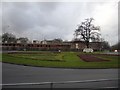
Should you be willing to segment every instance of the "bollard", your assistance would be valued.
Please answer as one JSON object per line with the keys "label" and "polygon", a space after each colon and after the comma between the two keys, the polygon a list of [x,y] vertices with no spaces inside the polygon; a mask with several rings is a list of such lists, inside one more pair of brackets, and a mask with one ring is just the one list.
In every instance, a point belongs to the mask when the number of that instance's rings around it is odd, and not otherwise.
{"label": "bollard", "polygon": [[51,81],[50,86],[50,90],[54,89],[53,88],[53,83]]}

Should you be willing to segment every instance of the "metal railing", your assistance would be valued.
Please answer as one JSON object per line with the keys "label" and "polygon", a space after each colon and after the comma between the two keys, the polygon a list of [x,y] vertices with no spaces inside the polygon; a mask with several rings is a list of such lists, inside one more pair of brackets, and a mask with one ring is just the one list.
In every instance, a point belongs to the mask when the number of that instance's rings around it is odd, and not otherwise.
{"label": "metal railing", "polygon": [[[78,83],[83,83],[96,82],[109,81],[119,80],[119,78],[114,78],[112,79],[101,79],[93,80],[89,80],[75,81],[68,81],[54,82],[47,82],[33,83],[18,83],[4,84],[0,84],[0,86],[3,86],[1,87],[6,86],[20,86],[33,85],[44,85],[49,84],[51,89],[55,87],[52,87],[56,84],[71,84],[75,83],[73,84]],[[106,88],[107,88],[107,87],[106,86]]]}

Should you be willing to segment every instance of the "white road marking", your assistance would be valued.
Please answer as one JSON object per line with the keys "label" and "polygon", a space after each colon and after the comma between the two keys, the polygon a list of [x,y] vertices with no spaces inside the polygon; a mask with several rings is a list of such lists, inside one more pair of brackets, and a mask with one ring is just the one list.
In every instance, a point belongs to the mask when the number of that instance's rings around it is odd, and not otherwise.
{"label": "white road marking", "polygon": [[15,86],[28,85],[38,85],[51,84],[61,84],[74,83],[82,83],[95,82],[108,81],[110,81],[119,80],[120,78],[113,78],[111,79],[99,79],[93,80],[89,80],[75,81],[68,81],[54,82],[45,82],[31,83],[14,83],[4,84],[0,84],[0,86]]}

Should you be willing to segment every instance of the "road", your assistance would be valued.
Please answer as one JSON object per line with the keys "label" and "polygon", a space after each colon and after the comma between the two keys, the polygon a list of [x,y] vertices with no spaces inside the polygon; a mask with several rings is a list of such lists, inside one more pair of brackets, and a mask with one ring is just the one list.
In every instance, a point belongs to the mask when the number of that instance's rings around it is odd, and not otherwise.
{"label": "road", "polygon": [[107,54],[116,55],[120,55],[120,52],[106,52],[103,54]]}
{"label": "road", "polygon": [[[56,82],[73,81],[79,81],[90,80],[107,79],[111,79],[118,78],[118,70],[116,69],[70,69],[56,68],[52,68],[34,67],[18,65],[3,63],[2,66],[2,83],[5,84],[12,84],[33,83],[50,82]],[[59,88],[61,87],[66,88],[77,88],[75,87],[82,88],[93,88],[98,87],[96,88],[107,87],[117,87],[118,83],[117,80],[113,80],[113,81],[94,82],[90,83],[86,83],[66,84],[58,84],[54,85],[54,87]],[[47,85],[29,85],[11,86],[3,86],[6,87],[28,87],[30,88],[35,87],[39,88],[48,87],[49,89],[50,85],[46,84]]]}

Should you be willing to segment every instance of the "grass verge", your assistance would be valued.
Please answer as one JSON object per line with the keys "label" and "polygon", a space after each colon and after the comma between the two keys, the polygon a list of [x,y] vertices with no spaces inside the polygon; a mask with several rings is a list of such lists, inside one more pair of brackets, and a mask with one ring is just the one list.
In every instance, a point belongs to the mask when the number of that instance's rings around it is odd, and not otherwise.
{"label": "grass verge", "polygon": [[118,56],[109,56],[97,55],[96,57],[102,58],[107,60],[111,60],[110,61],[98,62],[86,62],[82,60],[78,57],[79,54],[83,54],[82,53],[76,52],[63,52],[59,53],[49,52],[44,52],[36,53],[32,52],[34,53],[29,54],[31,53],[25,54],[22,53],[18,54],[20,53],[8,54],[6,53],[2,54],[2,62],[12,63],[16,64],[27,65],[33,66],[48,67],[66,68],[98,68],[96,69],[101,68],[119,68],[118,61]]}

